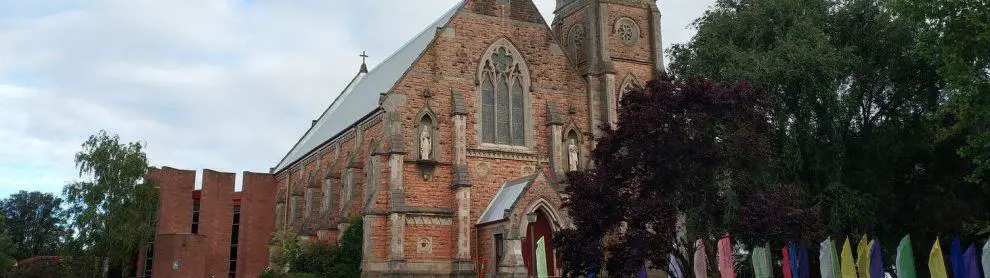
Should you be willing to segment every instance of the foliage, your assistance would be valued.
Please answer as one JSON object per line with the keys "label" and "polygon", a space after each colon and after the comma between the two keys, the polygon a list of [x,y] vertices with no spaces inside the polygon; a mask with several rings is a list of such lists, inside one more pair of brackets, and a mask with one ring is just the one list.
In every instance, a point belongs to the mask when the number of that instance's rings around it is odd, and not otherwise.
{"label": "foliage", "polygon": [[773,156],[772,141],[775,133],[767,117],[767,100],[763,92],[744,82],[726,85],[718,85],[706,79],[677,80],[667,76],[661,76],[649,82],[643,90],[626,94],[621,101],[617,129],[606,128],[595,149],[591,154],[595,166],[590,171],[569,173],[564,206],[569,210],[575,228],[564,230],[555,235],[557,248],[568,255],[563,256],[565,274],[578,277],[604,260],[604,269],[619,276],[630,276],[648,261],[654,268],[665,269],[676,233],[675,222],[680,212],[688,213],[688,225],[695,237],[708,240],[718,237],[737,226],[737,214],[743,200],[770,182],[764,175],[768,170],[765,166]]}
{"label": "foliage", "polygon": [[943,131],[949,134],[963,133],[966,139],[966,145],[959,148],[959,154],[972,159],[975,167],[967,177],[970,182],[979,183],[990,176],[990,51],[990,21],[990,2],[983,1],[935,0],[894,0],[894,7],[904,15],[921,25],[921,36],[918,44],[921,52],[936,62],[938,73],[946,82],[950,96],[948,105],[942,111],[955,118],[955,122]]}
{"label": "foliage", "polygon": [[275,231],[272,236],[272,242],[274,246],[277,246],[275,253],[272,254],[271,263],[279,268],[285,268],[289,266],[290,262],[294,261],[299,255],[301,247],[301,244],[299,239],[295,232],[286,227]]}
{"label": "foliage", "polygon": [[14,268],[8,273],[7,277],[18,278],[38,278],[61,277],[65,278],[72,277],[82,277],[71,268],[72,263],[68,260],[64,258],[56,256],[51,257],[35,257],[35,261],[18,266]]}
{"label": "foliage", "polygon": [[360,277],[361,273],[361,264],[363,248],[363,222],[361,217],[352,217],[349,221],[350,227],[345,231],[340,240],[340,245],[337,258],[329,273],[331,277]]}
{"label": "foliage", "polygon": [[[895,0],[908,10],[921,7],[915,17],[901,16],[888,0],[721,0],[693,25],[699,30],[691,42],[673,47],[671,71],[678,76],[705,76],[718,81],[749,80],[768,92],[771,121],[779,132],[774,141],[776,155],[773,177],[800,188],[806,202],[787,205],[817,211],[824,234],[870,234],[884,242],[895,242],[907,232],[920,239],[960,232],[973,233],[986,230],[985,219],[990,219],[990,204],[981,200],[990,194],[990,186],[965,182],[965,178],[979,182],[980,152],[981,138],[988,136],[987,121],[974,121],[990,111],[990,102],[974,101],[953,83],[982,84],[974,81],[958,82],[946,75],[949,62],[931,59],[933,48],[942,58],[963,57],[970,77],[981,68],[985,78],[987,49],[972,46],[986,44],[986,8],[961,11],[975,1]],[[950,19],[949,13],[965,15]],[[929,22],[918,18],[941,18]],[[990,98],[990,93],[975,94]],[[935,41],[929,37],[941,33]]]}
{"label": "foliage", "polygon": [[15,249],[13,256],[16,260],[21,260],[36,256],[55,255],[59,252],[63,241],[70,233],[65,226],[65,213],[61,205],[63,200],[50,193],[20,191],[0,201],[0,209],[7,218],[6,225],[2,228],[6,234],[10,235]]}
{"label": "foliage", "polygon": [[[6,233],[6,217],[2,211],[0,211],[0,273],[7,273],[9,269],[13,267],[16,261],[11,254],[14,253],[14,243],[10,240],[10,235]],[[0,277],[4,277],[1,274]]]}
{"label": "foliage", "polygon": [[121,143],[118,135],[109,135],[104,131],[100,131],[82,144],[82,150],[76,154],[75,163],[83,180],[66,185],[63,189],[69,212],[73,218],[71,224],[76,233],[74,240],[75,252],[72,257],[85,261],[92,261],[92,257],[98,257],[102,261],[104,271],[110,268],[122,270],[123,276],[131,270],[139,245],[152,235],[154,228],[152,222],[157,205],[157,188],[145,176],[148,172],[148,162],[141,143]]}
{"label": "foliage", "polygon": [[323,274],[329,273],[338,257],[338,247],[324,241],[311,241],[304,244],[301,249],[299,255],[294,258],[290,264],[290,269],[294,272],[301,272]]}
{"label": "foliage", "polygon": [[290,228],[284,228],[273,233],[273,244],[278,247],[272,259],[273,264],[281,269],[266,269],[260,277],[273,277],[277,278],[296,277],[360,277],[361,272],[360,267],[362,256],[363,230],[361,217],[353,217],[349,220],[350,226],[343,234],[338,246],[322,241],[312,241],[305,243],[301,243],[297,235]]}

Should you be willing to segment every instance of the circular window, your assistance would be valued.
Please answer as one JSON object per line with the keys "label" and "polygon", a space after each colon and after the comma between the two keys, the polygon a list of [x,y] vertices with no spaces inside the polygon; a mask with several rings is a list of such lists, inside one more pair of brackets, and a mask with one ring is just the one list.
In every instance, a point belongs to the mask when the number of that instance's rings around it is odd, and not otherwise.
{"label": "circular window", "polygon": [[632,45],[639,41],[640,35],[640,31],[638,25],[632,19],[628,18],[621,18],[615,23],[614,32],[619,39],[626,45]]}

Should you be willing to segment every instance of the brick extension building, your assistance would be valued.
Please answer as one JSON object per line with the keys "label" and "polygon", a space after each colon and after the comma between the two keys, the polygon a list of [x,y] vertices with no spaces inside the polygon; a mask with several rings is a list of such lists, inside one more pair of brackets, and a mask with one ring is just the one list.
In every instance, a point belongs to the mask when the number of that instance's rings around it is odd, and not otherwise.
{"label": "brick extension building", "polygon": [[[266,262],[268,234],[277,227],[290,227],[306,239],[335,241],[347,227],[347,218],[362,217],[364,230],[363,273],[367,276],[473,276],[483,273],[488,277],[524,276],[533,272],[533,239],[544,238],[551,277],[559,274],[559,260],[553,254],[552,232],[570,225],[566,211],[561,209],[560,189],[566,185],[563,172],[588,167],[587,155],[602,124],[615,124],[619,96],[663,69],[659,11],[655,0],[557,0],[554,22],[548,26],[531,0],[463,0],[370,72],[365,65],[269,174],[246,174],[241,203],[240,243],[246,245],[238,250],[237,277],[254,277]],[[204,177],[203,194],[200,219],[217,229],[191,236],[183,226],[191,223],[192,191],[189,173],[165,168],[154,175],[163,182],[162,210],[178,210],[180,215],[159,218],[159,234],[155,241],[153,270],[156,277],[173,266],[160,259],[185,254],[187,261],[204,257],[206,273],[227,274],[229,256],[222,253],[230,238],[221,222],[229,226],[236,197],[224,198],[229,192],[225,174],[210,172]],[[213,202],[209,210],[217,216],[206,220],[206,205]],[[179,176],[188,187],[174,187]],[[210,250],[208,254],[181,250]]]}
{"label": "brick extension building", "polygon": [[275,188],[273,175],[246,172],[242,174],[242,191],[235,192],[235,174],[204,170],[202,176],[202,190],[194,190],[196,171],[165,168],[151,170],[150,177],[157,182],[160,189],[160,204],[156,219],[155,241],[141,249],[137,263],[137,277],[255,277],[268,266],[268,243],[274,227],[274,201]]}

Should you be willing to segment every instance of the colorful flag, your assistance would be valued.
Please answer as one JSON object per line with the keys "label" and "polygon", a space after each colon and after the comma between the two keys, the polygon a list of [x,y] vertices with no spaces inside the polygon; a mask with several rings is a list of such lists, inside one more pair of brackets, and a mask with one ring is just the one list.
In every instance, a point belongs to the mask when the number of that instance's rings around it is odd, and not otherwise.
{"label": "colorful flag", "polygon": [[874,240],[871,241],[870,262],[870,273],[871,277],[880,278],[884,278],[885,276],[883,268],[883,262],[880,248],[879,243]]}
{"label": "colorful flag", "polygon": [[910,235],[906,235],[901,241],[897,249],[896,264],[897,278],[916,278],[915,266],[914,261]]}
{"label": "colorful flag", "polygon": [[983,248],[982,255],[982,262],[983,272],[985,276],[990,276],[990,240],[988,240],[984,246]]}
{"label": "colorful flag", "polygon": [[834,240],[829,239],[830,253],[832,265],[833,278],[834,277],[836,278],[841,277],[841,272],[839,256],[838,250]]}
{"label": "colorful flag", "polygon": [[869,252],[870,250],[867,238],[868,237],[864,234],[859,243],[857,249],[856,259],[857,265],[857,273],[860,278],[869,278],[870,260]]}
{"label": "colorful flag", "polygon": [[931,278],[947,278],[947,277],[943,255],[940,245],[940,242],[937,238],[931,250],[929,258],[929,269]]}
{"label": "colorful flag", "polygon": [[722,278],[735,278],[734,267],[734,262],[732,250],[732,244],[729,236],[727,235],[718,241],[718,252],[719,270]]}
{"label": "colorful flag", "polygon": [[802,243],[798,249],[799,258],[798,259],[798,276],[801,278],[809,278],[812,276],[810,275],[811,271],[807,252],[807,249]]}
{"label": "colorful flag", "polygon": [[671,253],[670,255],[669,253],[669,258],[670,262],[669,263],[668,268],[671,274],[671,278],[684,278],[684,276],[682,270],[682,266],[673,253]]}
{"label": "colorful flag", "polygon": [[839,274],[834,266],[839,264],[833,258],[835,254],[834,246],[831,239],[827,237],[827,239],[820,243],[820,251],[819,255],[821,278],[839,278]]}
{"label": "colorful flag", "polygon": [[971,244],[963,255],[963,260],[964,268],[963,277],[968,278],[980,278],[980,268],[979,261],[977,258],[977,253],[976,249],[975,244],[971,243]]}
{"label": "colorful flag", "polygon": [[694,256],[694,273],[696,278],[701,278],[708,277],[707,272],[707,257],[705,251],[704,244],[702,240],[698,239],[695,244],[696,250]]}
{"label": "colorful flag", "polygon": [[841,278],[857,278],[856,269],[853,258],[852,249],[850,242],[848,238],[846,238],[842,248],[841,259]]}
{"label": "colorful flag", "polygon": [[786,246],[782,248],[783,259],[782,257],[782,259],[783,263],[782,268],[784,278],[793,278],[792,275],[791,258],[789,248],[790,247]]}
{"label": "colorful flag", "polygon": [[792,277],[799,277],[800,275],[799,271],[798,271],[800,255],[798,251],[799,251],[797,247],[793,242],[789,242],[788,244],[790,259],[790,269]]}
{"label": "colorful flag", "polygon": [[755,247],[751,255],[753,264],[754,274],[755,278],[768,278],[772,276],[769,263],[770,261],[768,251],[768,249],[764,247]]}
{"label": "colorful flag", "polygon": [[546,256],[546,252],[544,238],[540,237],[537,242],[536,259],[537,274],[538,278],[548,278],[548,270]]}
{"label": "colorful flag", "polygon": [[957,278],[964,278],[965,267],[964,267],[962,250],[960,237],[959,239],[958,235],[952,242],[950,246],[949,259],[950,265],[952,272],[952,277]]}

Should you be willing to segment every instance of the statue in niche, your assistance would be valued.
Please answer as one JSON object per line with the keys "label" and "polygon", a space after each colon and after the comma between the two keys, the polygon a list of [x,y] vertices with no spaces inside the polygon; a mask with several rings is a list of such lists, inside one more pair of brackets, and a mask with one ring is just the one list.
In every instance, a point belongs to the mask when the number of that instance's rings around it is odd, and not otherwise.
{"label": "statue in niche", "polygon": [[568,171],[578,171],[578,148],[575,139],[569,139],[567,148],[568,152]]}
{"label": "statue in niche", "polygon": [[422,130],[420,138],[420,160],[431,160],[432,144],[432,140],[431,135],[429,131],[432,126],[426,125]]}

